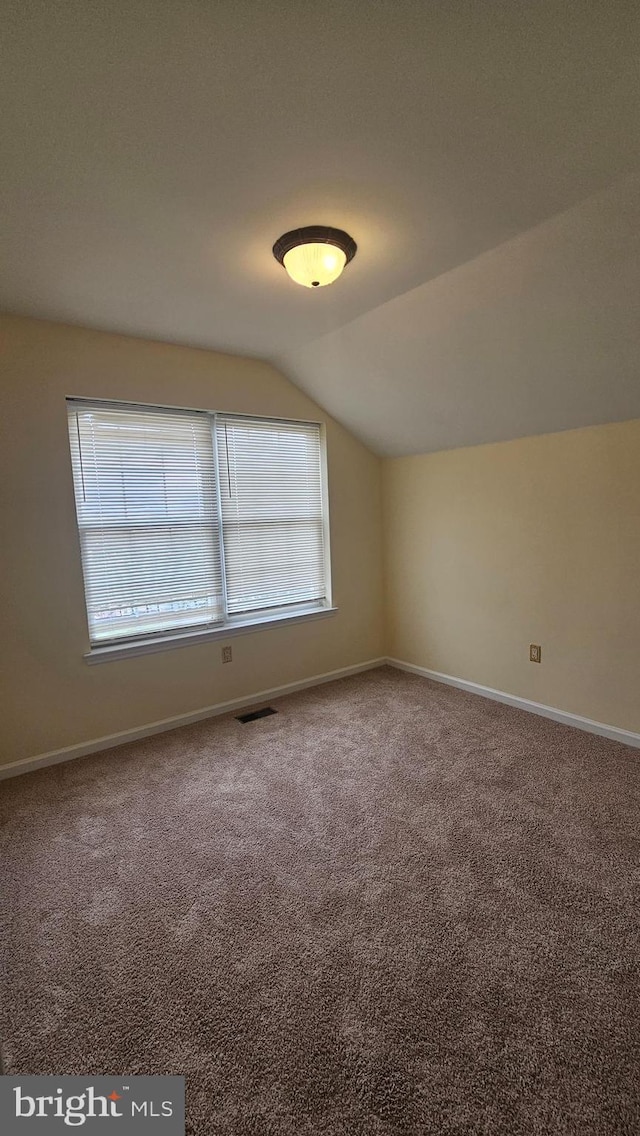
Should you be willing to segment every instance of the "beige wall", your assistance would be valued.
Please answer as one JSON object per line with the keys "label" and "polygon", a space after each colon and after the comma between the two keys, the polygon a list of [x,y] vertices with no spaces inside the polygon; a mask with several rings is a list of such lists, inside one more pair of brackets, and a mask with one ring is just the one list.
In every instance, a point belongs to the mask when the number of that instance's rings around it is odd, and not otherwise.
{"label": "beige wall", "polygon": [[[2,549],[0,561],[1,618],[0,765],[135,727],[388,654],[399,659],[631,730],[640,731],[640,421],[383,462],[386,611],[386,641],[382,625],[380,462],[267,363],[2,315],[0,322],[1,407],[0,482]],[[340,613],[324,620],[234,637],[234,663],[221,667],[219,641],[89,667],[82,657],[88,645],[64,401],[69,394],[323,420],[327,427],[334,597]],[[542,643],[542,666],[528,662],[528,643]]]}
{"label": "beige wall", "polygon": [[[14,317],[0,317],[1,412],[0,479],[2,537],[0,580],[3,603],[1,622],[2,702],[0,706],[0,763],[7,763],[191,711],[380,656],[383,652],[381,595],[380,462],[267,363]],[[221,666],[219,641],[93,666],[82,660],[88,642],[67,433],[65,399],[68,394],[318,420],[327,426],[333,589],[339,614],[314,622],[234,637],[232,665]]]}
{"label": "beige wall", "polygon": [[[626,729],[640,732],[640,420],[548,435],[508,442],[385,461],[383,471],[385,531],[388,654],[404,661],[478,683]],[[542,665],[527,661],[530,642],[542,644]]]}

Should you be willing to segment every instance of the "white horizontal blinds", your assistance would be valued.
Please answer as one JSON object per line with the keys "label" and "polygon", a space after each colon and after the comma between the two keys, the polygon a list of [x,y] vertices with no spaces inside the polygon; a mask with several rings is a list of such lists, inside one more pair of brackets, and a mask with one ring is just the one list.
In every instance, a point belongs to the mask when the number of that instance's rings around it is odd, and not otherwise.
{"label": "white horizontal blinds", "polygon": [[320,427],[316,424],[255,420],[219,415],[216,419],[218,456],[228,612],[237,614],[321,601],[326,598]]}
{"label": "white horizontal blinds", "polygon": [[102,642],[215,623],[223,618],[220,548],[211,421],[205,413],[68,401],[69,432],[91,642]]}

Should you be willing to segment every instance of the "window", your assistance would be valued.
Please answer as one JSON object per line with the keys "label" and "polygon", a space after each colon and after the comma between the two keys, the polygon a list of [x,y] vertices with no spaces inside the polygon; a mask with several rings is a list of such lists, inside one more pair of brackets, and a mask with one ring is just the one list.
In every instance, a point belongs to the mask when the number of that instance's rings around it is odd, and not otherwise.
{"label": "window", "polygon": [[68,400],[69,433],[90,640],[96,646],[221,629],[329,608],[327,557],[327,514],[323,480],[323,457],[320,425],[114,403]]}

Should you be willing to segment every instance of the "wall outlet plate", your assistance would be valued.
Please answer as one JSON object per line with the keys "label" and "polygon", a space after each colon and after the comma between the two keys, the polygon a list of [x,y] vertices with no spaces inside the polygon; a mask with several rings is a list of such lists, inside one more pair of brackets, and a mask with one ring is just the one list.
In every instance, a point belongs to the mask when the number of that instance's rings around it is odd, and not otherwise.
{"label": "wall outlet plate", "polygon": [[541,663],[541,646],[534,644],[530,644],[529,652],[530,651],[529,657],[531,662]]}

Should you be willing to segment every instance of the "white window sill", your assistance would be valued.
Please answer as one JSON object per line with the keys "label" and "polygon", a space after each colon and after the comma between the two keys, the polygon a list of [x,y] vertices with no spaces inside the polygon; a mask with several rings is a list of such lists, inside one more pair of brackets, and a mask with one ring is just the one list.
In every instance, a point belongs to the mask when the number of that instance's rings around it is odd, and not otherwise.
{"label": "white window sill", "polygon": [[202,630],[172,633],[147,639],[143,639],[92,647],[84,656],[85,661],[90,665],[129,658],[149,653],[154,653],[217,640],[225,640],[238,635],[252,633],[270,628],[320,619],[334,615],[339,609],[335,607],[317,607],[284,615],[280,614],[230,621],[223,626]]}

